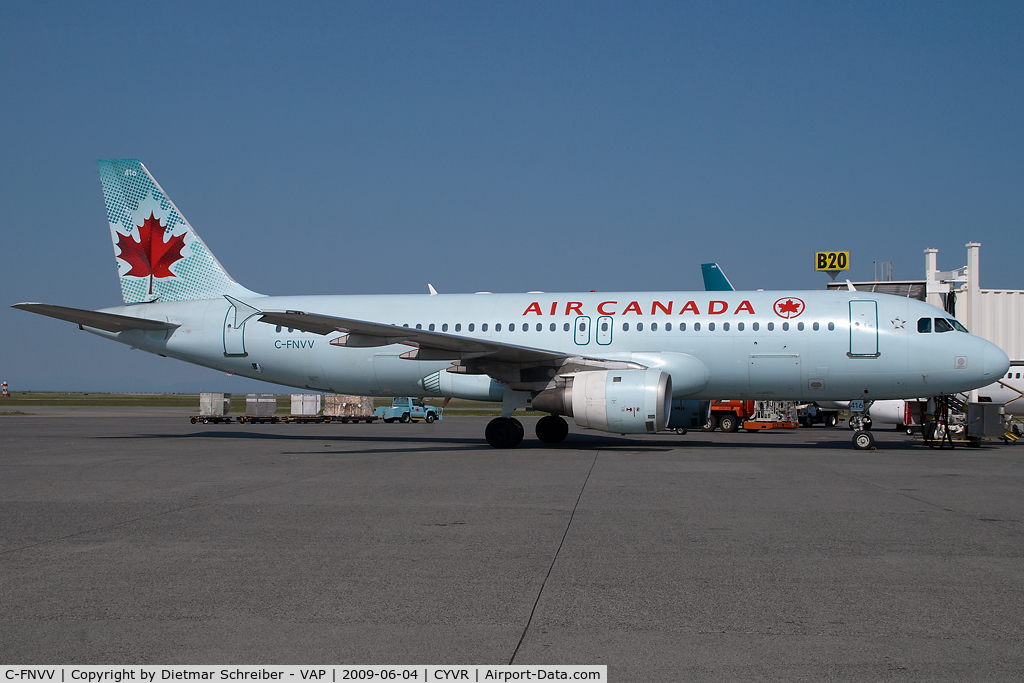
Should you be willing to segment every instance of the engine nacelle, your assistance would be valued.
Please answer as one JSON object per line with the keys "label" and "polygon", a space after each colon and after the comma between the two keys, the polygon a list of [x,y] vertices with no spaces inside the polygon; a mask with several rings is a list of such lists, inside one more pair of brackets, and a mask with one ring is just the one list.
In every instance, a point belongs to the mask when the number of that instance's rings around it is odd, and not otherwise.
{"label": "engine nacelle", "polygon": [[534,410],[573,417],[577,425],[616,433],[653,433],[666,428],[671,410],[672,382],[669,374],[657,369],[641,370],[609,370],[581,372],[566,376],[564,386],[542,392],[533,399],[532,406]]}

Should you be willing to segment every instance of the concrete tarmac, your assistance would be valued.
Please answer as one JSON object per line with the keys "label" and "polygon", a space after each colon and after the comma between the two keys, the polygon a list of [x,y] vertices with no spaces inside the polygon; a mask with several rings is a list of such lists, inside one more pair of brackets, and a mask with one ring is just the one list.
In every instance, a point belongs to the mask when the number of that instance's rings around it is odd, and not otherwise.
{"label": "concrete tarmac", "polygon": [[532,438],[535,419],[526,418],[527,438],[518,450],[494,451],[481,438],[488,418],[453,417],[432,425],[191,425],[185,409],[21,409],[34,415],[0,415],[0,659],[4,663],[287,664],[607,664],[612,681],[825,680],[1023,680],[1024,667],[1024,445],[934,451],[895,431],[876,431],[878,451],[854,452],[848,430],[817,428],[767,434],[705,434],[623,437],[579,430],[553,449]]}

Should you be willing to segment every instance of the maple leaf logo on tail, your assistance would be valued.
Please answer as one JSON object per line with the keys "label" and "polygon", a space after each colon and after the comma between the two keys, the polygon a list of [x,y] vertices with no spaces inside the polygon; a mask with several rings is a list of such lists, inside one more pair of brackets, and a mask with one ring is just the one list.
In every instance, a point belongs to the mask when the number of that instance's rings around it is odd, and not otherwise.
{"label": "maple leaf logo on tail", "polygon": [[151,211],[151,216],[144,220],[143,224],[137,227],[139,234],[138,242],[130,235],[117,234],[118,240],[116,245],[119,250],[118,258],[128,263],[131,269],[122,276],[150,277],[149,294],[153,294],[153,278],[177,277],[170,269],[171,265],[184,258],[181,252],[185,246],[184,235],[173,235],[165,242],[165,228]]}

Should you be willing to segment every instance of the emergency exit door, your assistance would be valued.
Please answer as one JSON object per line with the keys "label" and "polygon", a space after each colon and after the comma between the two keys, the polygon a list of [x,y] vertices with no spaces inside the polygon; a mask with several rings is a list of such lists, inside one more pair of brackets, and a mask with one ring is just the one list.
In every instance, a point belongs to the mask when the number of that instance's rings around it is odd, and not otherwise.
{"label": "emergency exit door", "polygon": [[590,341],[590,332],[591,320],[589,316],[577,316],[575,323],[575,343],[578,345],[587,345]]}
{"label": "emergency exit door", "polygon": [[597,319],[596,341],[599,345],[609,345],[612,340],[613,319],[609,316],[602,316]]}
{"label": "emergency exit door", "polygon": [[850,346],[849,357],[875,357],[879,355],[878,344],[877,302],[860,300],[849,302],[850,316]]}

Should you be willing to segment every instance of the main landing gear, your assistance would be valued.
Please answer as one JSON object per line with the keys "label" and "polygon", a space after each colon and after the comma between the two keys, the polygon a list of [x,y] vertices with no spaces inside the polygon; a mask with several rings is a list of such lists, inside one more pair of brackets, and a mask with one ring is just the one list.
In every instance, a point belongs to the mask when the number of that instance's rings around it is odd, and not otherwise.
{"label": "main landing gear", "polygon": [[498,417],[489,422],[485,430],[485,438],[490,445],[495,448],[514,448],[522,442],[525,432],[523,425],[516,418]]}
{"label": "main landing gear", "polygon": [[541,442],[550,444],[562,442],[568,434],[568,423],[561,417],[553,415],[549,415],[540,419],[536,426],[536,435]]}

